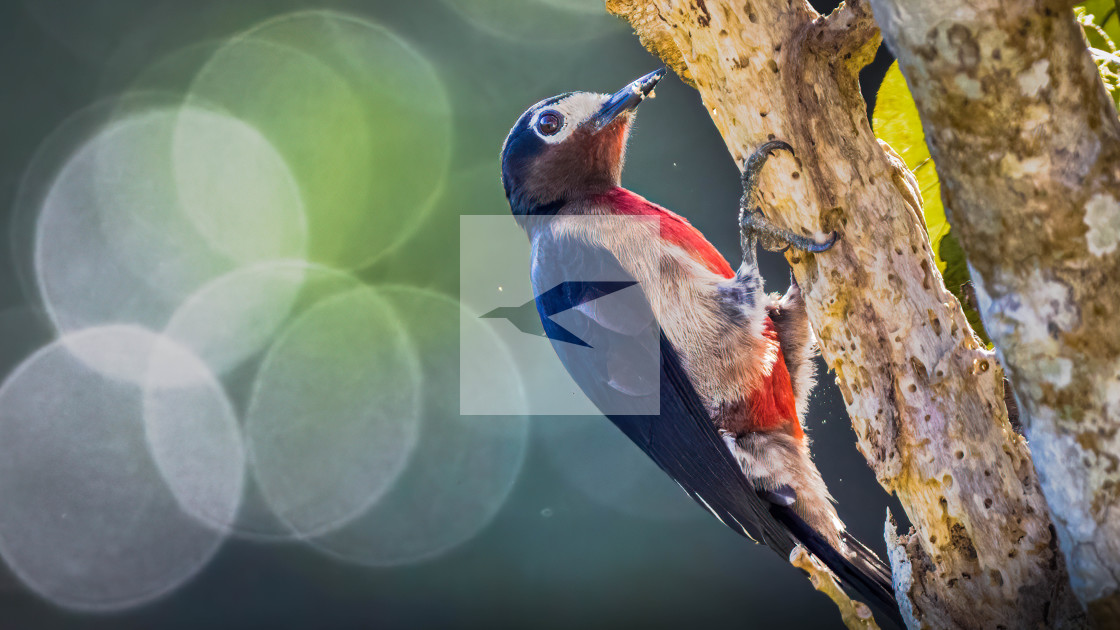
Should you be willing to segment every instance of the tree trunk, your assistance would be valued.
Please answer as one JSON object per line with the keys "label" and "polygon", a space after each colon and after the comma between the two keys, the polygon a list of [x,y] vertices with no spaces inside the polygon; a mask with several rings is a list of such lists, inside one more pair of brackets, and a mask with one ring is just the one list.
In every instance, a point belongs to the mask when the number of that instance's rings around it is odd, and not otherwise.
{"label": "tree trunk", "polygon": [[[862,451],[884,488],[897,493],[917,532],[899,537],[887,531],[896,592],[910,627],[1022,628],[1076,624],[1082,612],[1070,591],[1065,565],[1025,442],[1010,428],[1004,404],[1002,371],[994,356],[976,340],[958,303],[943,285],[932,256],[915,181],[897,155],[883,149],[870,130],[857,72],[871,60],[880,40],[869,10],[857,1],[823,19],[803,0],[607,0],[608,10],[630,21],[644,44],[698,90],[737,164],[768,139],[784,139],[797,149],[797,159],[781,154],[771,160],[761,178],[762,207],[774,222],[818,234],[835,229],[843,236],[835,248],[821,255],[786,254],[803,291],[824,358],[835,373]],[[728,208],[729,227],[737,209]]]}
{"label": "tree trunk", "polygon": [[1120,307],[1120,121],[1087,50],[1085,41],[1068,3],[1030,1],[1009,3],[992,0],[872,0],[872,5],[916,100],[940,179],[948,217],[966,253],[976,287],[982,318],[1014,385],[1044,493],[1054,513],[1061,546],[1067,554],[1073,586],[1099,627],[1120,627]]}

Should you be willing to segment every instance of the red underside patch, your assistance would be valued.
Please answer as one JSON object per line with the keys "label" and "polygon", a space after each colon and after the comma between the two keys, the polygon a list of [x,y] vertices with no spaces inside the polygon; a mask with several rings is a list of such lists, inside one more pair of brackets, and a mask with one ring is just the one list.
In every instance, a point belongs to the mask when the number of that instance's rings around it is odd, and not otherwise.
{"label": "red underside patch", "polygon": [[802,439],[805,435],[798,419],[790,377],[772,320],[768,316],[764,322],[763,337],[775,344],[777,350],[776,359],[769,373],[757,390],[748,398],[746,431],[764,431],[787,430],[794,438]]}
{"label": "red underside patch", "polygon": [[726,259],[705,239],[703,235],[684,218],[647,200],[639,195],[623,188],[617,187],[599,196],[596,200],[610,208],[615,214],[638,216],[655,216],[660,218],[660,232],[661,238],[682,248],[695,260],[703,264],[713,272],[729,279],[735,274]]}

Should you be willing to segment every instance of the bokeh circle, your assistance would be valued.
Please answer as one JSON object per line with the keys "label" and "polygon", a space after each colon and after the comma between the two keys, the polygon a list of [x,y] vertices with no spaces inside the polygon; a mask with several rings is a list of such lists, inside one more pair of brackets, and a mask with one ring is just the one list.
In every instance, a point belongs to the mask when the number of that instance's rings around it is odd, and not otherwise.
{"label": "bokeh circle", "polygon": [[[136,326],[109,326],[76,332],[33,353],[0,387],[0,525],[0,554],[16,575],[35,592],[56,605],[83,610],[120,610],[148,602],[180,586],[207,563],[225,538],[221,530],[204,525],[183,510],[178,497],[167,485],[148,448],[144,399],[150,357],[161,338]],[[190,362],[176,366],[176,402],[186,407],[177,413],[178,420],[198,420],[205,411],[228,412],[221,390]],[[235,511],[238,483],[193,486],[190,500]],[[177,432],[179,452],[193,454],[196,466],[211,461],[210,443],[194,431]],[[111,375],[90,368],[86,361],[75,357],[74,349],[85,358],[98,356],[97,364],[112,367]],[[229,416],[208,420],[228,426]]]}
{"label": "bokeh circle", "polygon": [[444,185],[451,154],[451,109],[441,79],[426,58],[389,30],[366,20],[332,11],[301,11],[266,20],[227,42],[201,67],[190,87],[190,98],[218,106],[255,126],[275,145],[300,183],[309,223],[309,261],[348,270],[364,268],[404,241],[423,223]]}
{"label": "bokeh circle", "polygon": [[260,364],[245,419],[245,432],[251,465],[263,496],[274,514],[298,537],[322,535],[361,514],[390,489],[411,456],[417,443],[422,382],[415,347],[388,304],[372,287],[362,287],[320,300],[288,324],[271,345]]}
{"label": "bokeh circle", "polygon": [[[44,307],[61,334],[108,324],[134,324],[155,330],[162,329],[181,301],[211,279],[254,261],[302,256],[305,245],[301,200],[282,160],[253,128],[234,118],[196,107],[173,107],[143,111],[109,123],[66,162],[47,193],[37,221],[34,257],[35,276]],[[182,188],[175,180],[175,161],[172,154],[173,135],[185,120],[212,140],[212,172],[196,183],[227,192],[230,197],[208,196],[213,203],[188,215],[181,203]],[[200,228],[215,233],[226,227],[259,227],[259,231],[241,231],[215,243],[208,240]],[[239,187],[235,182],[244,172],[256,174]],[[235,221],[228,220],[230,207],[238,207]],[[252,212],[267,215],[241,221]]]}
{"label": "bokeh circle", "polygon": [[[423,413],[416,453],[391,490],[357,519],[330,534],[312,539],[311,543],[344,560],[370,566],[397,566],[415,563],[441,555],[471,539],[489,524],[504,504],[522,468],[528,436],[527,399],[515,363],[500,339],[475,314],[463,309],[457,301],[428,290],[406,287],[387,287],[380,290],[417,344],[424,386]],[[460,364],[458,349],[460,333],[483,338],[495,356],[491,390],[509,398],[512,408],[521,407],[523,415],[493,416],[465,416],[460,414],[459,370],[473,367]],[[482,393],[463,392],[468,396]]]}

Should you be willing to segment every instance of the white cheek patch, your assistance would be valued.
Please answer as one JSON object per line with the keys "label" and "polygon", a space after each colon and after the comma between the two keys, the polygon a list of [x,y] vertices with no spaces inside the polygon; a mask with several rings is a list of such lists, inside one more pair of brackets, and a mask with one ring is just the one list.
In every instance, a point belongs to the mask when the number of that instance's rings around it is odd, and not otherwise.
{"label": "white cheek patch", "polygon": [[[543,106],[533,114],[529,124],[536,135],[549,144],[558,144],[570,137],[577,127],[598,112],[602,105],[610,96],[602,94],[580,92],[569,96],[551,105]],[[537,124],[540,116],[544,113],[551,111],[558,112],[563,118],[563,125],[557,133],[550,135],[545,135],[538,129]]]}

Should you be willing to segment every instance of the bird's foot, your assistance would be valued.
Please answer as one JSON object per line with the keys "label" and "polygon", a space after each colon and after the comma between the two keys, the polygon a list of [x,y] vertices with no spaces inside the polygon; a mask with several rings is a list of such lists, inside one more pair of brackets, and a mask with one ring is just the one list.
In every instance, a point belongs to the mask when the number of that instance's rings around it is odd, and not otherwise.
{"label": "bird's foot", "polygon": [[834,230],[827,240],[823,243],[775,225],[766,218],[759,207],[752,207],[758,188],[758,178],[765,163],[773,151],[779,149],[788,151],[794,156],[794,149],[784,141],[774,140],[762,144],[747,160],[742,173],[743,193],[740,204],[740,215],[739,219],[744,260],[748,263],[755,263],[755,247],[759,241],[769,251],[783,252],[791,247],[808,252],[818,253],[829,250],[840,237]]}
{"label": "bird's foot", "polygon": [[760,208],[756,208],[752,211],[745,213],[740,223],[740,228],[745,238],[756,240],[769,251],[783,252],[790,248],[801,250],[813,253],[819,253],[829,250],[839,238],[839,234],[834,230],[824,242],[819,242],[810,237],[797,234],[789,230],[776,226],[765,217]]}

